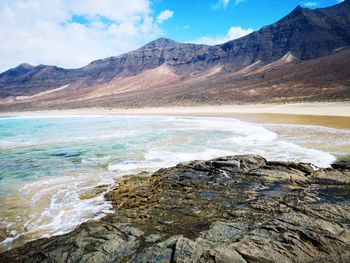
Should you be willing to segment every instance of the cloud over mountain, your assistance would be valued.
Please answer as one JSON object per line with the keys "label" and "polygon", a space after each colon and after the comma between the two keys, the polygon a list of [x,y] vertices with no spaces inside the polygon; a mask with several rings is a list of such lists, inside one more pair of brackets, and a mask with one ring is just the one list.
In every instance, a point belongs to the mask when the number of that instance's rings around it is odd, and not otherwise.
{"label": "cloud over mountain", "polygon": [[196,39],[192,41],[194,43],[211,45],[215,45],[225,43],[225,42],[239,38],[249,34],[253,32],[253,29],[247,28],[249,29],[244,29],[238,26],[236,27],[234,26],[230,27],[230,28],[225,36],[206,36]]}
{"label": "cloud over mountain", "polygon": [[169,9],[162,12],[158,15],[152,12],[150,0],[137,0],[129,1],[127,5],[124,0],[52,0],[48,1],[42,0],[2,0],[0,4],[0,36],[2,40],[0,44],[0,54],[1,58],[0,67],[1,71],[25,61],[32,64],[54,64],[66,67],[76,67],[81,66],[96,58],[119,54],[129,51],[161,35],[162,31],[159,24],[173,15]]}

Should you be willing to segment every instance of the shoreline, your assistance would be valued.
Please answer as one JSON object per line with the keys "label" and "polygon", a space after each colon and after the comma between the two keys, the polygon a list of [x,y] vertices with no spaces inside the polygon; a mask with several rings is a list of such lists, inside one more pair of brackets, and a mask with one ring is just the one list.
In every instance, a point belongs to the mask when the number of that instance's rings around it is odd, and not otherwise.
{"label": "shoreline", "polygon": [[45,115],[49,116],[70,115],[95,115],[146,116],[165,116],[208,117],[216,117],[237,118],[241,120],[256,123],[283,124],[293,124],[322,126],[341,129],[350,129],[350,102],[319,102],[315,103],[272,104],[233,105],[209,106],[185,106],[163,107],[127,108],[91,108],[69,109],[49,110],[27,111],[0,112],[0,115],[9,116],[13,115],[28,116],[40,116]]}

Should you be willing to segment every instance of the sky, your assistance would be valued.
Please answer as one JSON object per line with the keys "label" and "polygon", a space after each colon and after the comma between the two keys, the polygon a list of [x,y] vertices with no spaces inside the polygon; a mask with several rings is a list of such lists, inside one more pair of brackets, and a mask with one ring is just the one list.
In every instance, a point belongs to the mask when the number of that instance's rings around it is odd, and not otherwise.
{"label": "sky", "polygon": [[169,38],[181,42],[187,42],[207,44],[211,45],[223,43],[243,36],[277,21],[289,13],[298,5],[312,9],[330,6],[338,3],[343,0],[205,0],[0,0],[0,72],[24,63],[35,65],[43,64],[69,68],[75,68],[83,66],[94,60],[117,55],[133,50],[159,37]]}

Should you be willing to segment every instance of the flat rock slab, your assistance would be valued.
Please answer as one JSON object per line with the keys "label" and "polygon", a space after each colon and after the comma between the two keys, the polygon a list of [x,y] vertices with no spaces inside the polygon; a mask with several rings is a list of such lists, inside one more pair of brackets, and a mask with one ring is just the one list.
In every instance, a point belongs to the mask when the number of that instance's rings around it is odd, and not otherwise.
{"label": "flat rock slab", "polygon": [[81,225],[68,234],[34,241],[6,252],[0,255],[0,262],[243,262],[350,262],[350,171],[347,166],[337,166],[333,168],[314,170],[312,165],[302,163],[268,162],[263,157],[252,155],[224,157],[208,161],[196,161],[180,164],[173,168],[161,169],[150,176],[144,175],[136,175],[120,182],[117,187],[105,196],[113,205],[116,212],[96,221],[90,221]]}

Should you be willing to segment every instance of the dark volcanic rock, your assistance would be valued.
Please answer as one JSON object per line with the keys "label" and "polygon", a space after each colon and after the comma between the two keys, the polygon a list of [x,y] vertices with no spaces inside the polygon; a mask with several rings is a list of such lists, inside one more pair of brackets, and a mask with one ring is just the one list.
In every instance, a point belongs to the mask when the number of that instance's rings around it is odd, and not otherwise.
{"label": "dark volcanic rock", "polygon": [[246,155],[220,158],[208,161],[196,161],[180,164],[172,168],[162,169],[150,176],[133,176],[119,182],[118,186],[106,195],[107,199],[111,200],[116,212],[100,220],[84,223],[75,230],[65,235],[34,241],[0,255],[0,262],[350,262],[350,170],[322,169],[314,171],[309,164],[270,162],[259,156]]}
{"label": "dark volcanic rock", "polygon": [[350,171],[350,156],[348,157],[347,158],[343,160],[339,160],[333,163],[331,166],[336,169],[349,169]]}

